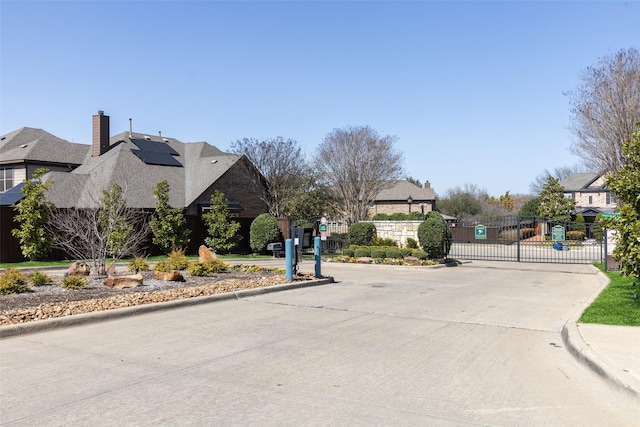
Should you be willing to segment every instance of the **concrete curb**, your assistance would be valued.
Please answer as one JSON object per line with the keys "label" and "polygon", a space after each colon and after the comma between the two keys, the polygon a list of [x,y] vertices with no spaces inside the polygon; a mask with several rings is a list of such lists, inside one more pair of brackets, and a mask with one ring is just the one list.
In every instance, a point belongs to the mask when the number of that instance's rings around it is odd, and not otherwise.
{"label": "concrete curb", "polygon": [[333,276],[320,279],[289,283],[261,288],[257,288],[206,296],[154,303],[75,315],[25,323],[0,326],[0,340],[8,338],[55,330],[68,327],[88,324],[130,316],[135,316],[148,313],[233,299],[238,299],[269,293],[329,284],[334,282]]}
{"label": "concrete curb", "polygon": [[629,394],[634,397],[640,396],[640,384],[630,383],[623,381],[615,374],[615,370],[610,363],[605,360],[589,346],[585,342],[579,330],[577,323],[583,312],[597,297],[606,287],[610,281],[607,276],[594,266],[590,266],[595,270],[602,284],[601,288],[596,292],[585,302],[584,306],[569,319],[564,325],[561,332],[562,339],[565,346],[569,352],[575,359],[589,368],[606,381],[613,386]]}

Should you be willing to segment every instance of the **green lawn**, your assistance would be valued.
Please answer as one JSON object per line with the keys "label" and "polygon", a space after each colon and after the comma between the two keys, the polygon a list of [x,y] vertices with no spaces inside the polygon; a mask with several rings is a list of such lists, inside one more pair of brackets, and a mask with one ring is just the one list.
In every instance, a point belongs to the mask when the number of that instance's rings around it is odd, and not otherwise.
{"label": "green lawn", "polygon": [[[580,318],[580,322],[613,325],[640,326],[640,292],[640,281],[636,278],[636,285],[633,286],[634,280],[617,272],[606,271],[605,274],[612,280],[609,284],[589,307],[585,311]],[[602,271],[604,266],[596,264]],[[634,294],[638,295],[637,299],[632,298]]]}

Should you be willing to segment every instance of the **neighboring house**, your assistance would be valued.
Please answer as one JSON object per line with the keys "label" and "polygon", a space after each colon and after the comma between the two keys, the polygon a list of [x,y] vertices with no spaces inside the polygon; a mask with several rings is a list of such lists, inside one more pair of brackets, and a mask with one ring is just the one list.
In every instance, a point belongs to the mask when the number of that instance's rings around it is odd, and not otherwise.
{"label": "neighboring house", "polygon": [[[103,189],[109,189],[116,182],[124,189],[128,207],[151,210],[155,208],[156,200],[153,195],[156,185],[164,179],[170,184],[169,204],[175,207],[184,207],[188,225],[192,231],[188,253],[196,252],[199,245],[203,244],[206,232],[201,216],[209,207],[211,194],[215,191],[223,192],[228,201],[228,208],[235,220],[241,223],[243,237],[240,250],[248,250],[249,242],[248,231],[252,220],[260,214],[268,211],[261,197],[266,189],[263,178],[245,156],[226,153],[205,142],[183,143],[176,139],[130,132],[124,132],[109,138],[109,117],[100,112],[93,117],[93,145],[72,144],[52,136],[58,145],[49,147],[54,151],[60,146],[83,146],[84,155],[72,158],[78,163],[70,164],[66,171],[56,164],[51,164],[50,171],[42,179],[54,182],[46,197],[59,208],[84,208],[95,207]],[[2,220],[2,241],[11,233],[6,230],[7,222]],[[11,198],[5,197],[5,205],[16,203],[15,196]],[[36,169],[29,169],[21,174],[21,181]],[[4,164],[5,156],[3,143],[0,150]],[[1,259],[5,259],[5,246],[3,242]],[[19,164],[18,158],[13,164]]]}
{"label": "neighboring house", "polygon": [[406,180],[398,180],[390,183],[388,187],[379,192],[375,199],[370,206],[369,215],[372,217],[377,214],[382,213],[386,214],[420,212],[426,214],[431,211],[435,210],[436,196],[435,192],[431,187],[429,181],[425,182],[424,187],[420,187]]}
{"label": "neighboring house", "polygon": [[617,207],[617,203],[613,194],[606,186],[605,176],[597,173],[575,173],[558,183],[565,188],[564,194],[575,201],[575,214],[579,214],[583,215],[587,228],[587,238],[593,237],[593,224],[596,217],[599,213],[612,213]]}

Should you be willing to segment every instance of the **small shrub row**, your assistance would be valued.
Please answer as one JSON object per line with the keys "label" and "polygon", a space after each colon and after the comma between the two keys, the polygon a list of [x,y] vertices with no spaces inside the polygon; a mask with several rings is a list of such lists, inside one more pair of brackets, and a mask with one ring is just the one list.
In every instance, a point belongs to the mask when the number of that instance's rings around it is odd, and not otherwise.
{"label": "small shrub row", "polygon": [[402,213],[398,212],[390,214],[381,213],[375,214],[372,218],[372,220],[377,221],[384,221],[388,220],[393,221],[415,221],[422,220],[422,215],[421,211],[416,211],[409,213]]}
{"label": "small shrub row", "polygon": [[414,256],[420,259],[427,259],[427,254],[424,250],[405,248],[381,247],[371,247],[355,246],[355,247],[343,250],[342,255],[346,257],[353,257],[357,258],[364,257],[370,257],[376,259],[401,259],[410,256]]}
{"label": "small shrub row", "polygon": [[63,278],[61,282],[61,287],[66,289],[73,290],[77,290],[85,288],[89,282],[88,278],[85,276],[79,276],[75,275],[73,276],[68,276]]}
{"label": "small shrub row", "polygon": [[25,292],[29,290],[26,277],[22,274],[19,270],[10,268],[0,275],[0,294],[5,295]]}
{"label": "small shrub row", "polygon": [[128,271],[132,272],[137,271],[149,271],[150,268],[146,257],[137,257],[128,262]]}
{"label": "small shrub row", "polygon": [[187,270],[191,276],[205,276],[209,274],[221,273],[228,270],[228,266],[224,262],[218,259],[213,259],[202,262],[196,261],[189,264]]}

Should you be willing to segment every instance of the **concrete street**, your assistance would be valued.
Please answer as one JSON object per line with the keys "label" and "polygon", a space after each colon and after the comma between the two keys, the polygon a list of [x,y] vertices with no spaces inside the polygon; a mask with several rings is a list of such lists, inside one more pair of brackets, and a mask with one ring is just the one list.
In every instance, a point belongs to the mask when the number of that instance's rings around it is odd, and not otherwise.
{"label": "concrete street", "polygon": [[[589,266],[476,262],[453,268],[429,268],[323,264],[323,274],[334,276],[337,283],[145,314],[0,340],[0,425],[224,425],[394,425],[486,425],[633,426],[640,420],[640,400],[614,387],[572,357],[564,346],[560,333],[564,325],[602,286]],[[311,271],[314,265],[307,261],[301,267]]]}

